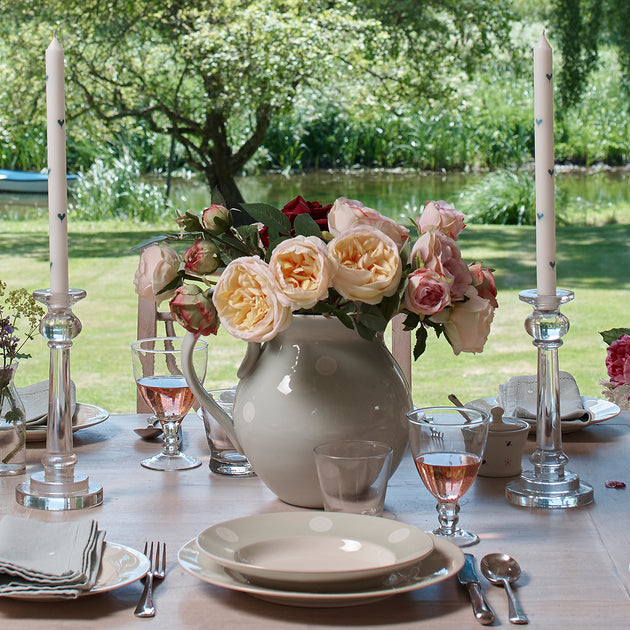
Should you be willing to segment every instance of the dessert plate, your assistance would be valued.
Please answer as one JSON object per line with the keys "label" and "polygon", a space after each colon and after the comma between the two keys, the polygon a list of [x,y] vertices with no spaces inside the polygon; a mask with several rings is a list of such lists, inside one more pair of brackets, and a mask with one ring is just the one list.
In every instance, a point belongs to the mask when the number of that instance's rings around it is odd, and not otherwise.
{"label": "dessert plate", "polygon": [[[101,560],[101,565],[96,582],[92,589],[81,593],[80,597],[97,594],[120,588],[144,577],[150,568],[150,561],[143,553],[126,546],[106,541]],[[38,595],[26,593],[10,595],[14,599],[35,599],[39,601],[60,601],[60,597]],[[69,601],[66,597],[62,601]]]}
{"label": "dessert plate", "polygon": [[[92,426],[100,423],[104,421],[109,417],[109,413],[103,409],[93,405],[82,403],[77,403],[73,419],[73,424],[72,429],[74,433],[80,429]],[[47,438],[47,426],[44,424],[31,427],[27,425],[26,430],[26,438],[27,442],[32,442],[45,441]]]}
{"label": "dessert plate", "polygon": [[272,587],[293,590],[318,590],[361,585],[416,564],[433,550],[433,540],[429,534],[415,527],[392,520],[363,515],[313,511],[269,513],[240,518],[218,524],[203,530],[196,539],[198,547],[221,566],[235,570],[257,583]]}
{"label": "dessert plate", "polygon": [[[607,400],[584,396],[581,396],[582,402],[585,409],[591,412],[593,418],[589,421],[575,420],[561,421],[561,427],[563,435],[575,432],[587,427],[604,421],[617,416],[620,412],[619,406]],[[483,399],[491,406],[497,404],[497,397],[489,397]],[[521,418],[530,423],[532,429],[535,433],[536,420],[528,418]]]}
{"label": "dessert plate", "polygon": [[235,591],[243,592],[263,600],[285,605],[321,608],[360,605],[384,599],[399,594],[423,588],[444,580],[456,574],[464,564],[464,554],[457,546],[439,537],[428,534],[433,540],[433,551],[417,564],[399,573],[394,572],[382,578],[382,582],[376,587],[339,592],[307,592],[277,589],[255,584],[236,571],[222,567],[201,550],[193,538],[178,551],[178,561],[185,570],[205,582]]}

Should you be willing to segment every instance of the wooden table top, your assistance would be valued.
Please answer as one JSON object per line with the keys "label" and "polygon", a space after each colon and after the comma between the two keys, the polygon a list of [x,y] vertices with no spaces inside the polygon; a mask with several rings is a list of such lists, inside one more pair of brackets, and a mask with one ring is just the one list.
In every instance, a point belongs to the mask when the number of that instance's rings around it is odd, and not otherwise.
{"label": "wooden table top", "polygon": [[[169,553],[167,578],[155,588],[157,615],[151,620],[135,619],[133,612],[143,585],[139,582],[105,593],[57,603],[0,599],[1,626],[9,630],[30,629],[140,628],[144,623],[156,628],[236,628],[243,630],[370,627],[405,629],[477,629],[467,594],[454,577],[435,585],[366,605],[337,608],[301,608],[263,601],[248,595],[208,584],[183,570],[176,561],[179,548],[208,526],[239,516],[300,509],[283,504],[257,478],[241,479],[218,477],[208,470],[209,453],[201,421],[191,414],[183,423],[185,451],[204,460],[201,468],[169,474],[142,468],[139,462],[159,449],[159,441],[141,441],[131,430],[145,422],[137,415],[115,415],[104,423],[75,432],[75,452],[79,458],[77,469],[104,487],[104,504],[91,509],[62,512],[49,512],[24,508],[15,502],[15,486],[25,478],[0,478],[0,513],[51,521],[96,518],[108,540],[141,550],[146,539],[166,541]],[[594,487],[595,503],[582,508],[547,510],[514,507],[503,498],[506,479],[479,478],[461,502],[461,525],[481,535],[481,543],[467,549],[479,559],[488,552],[501,551],[516,557],[523,568],[516,592],[533,628],[546,630],[610,628],[626,628],[630,622],[630,498],[630,411],[563,438],[563,449],[570,458],[568,468]],[[408,453],[389,483],[385,516],[428,530],[436,525],[435,501],[423,487]],[[482,579],[482,587],[498,618],[493,627],[508,627],[506,593]],[[28,445],[28,475],[39,469],[44,445]],[[603,484],[610,479],[628,482],[627,489],[609,489]],[[527,449],[531,451],[535,444],[530,438]]]}

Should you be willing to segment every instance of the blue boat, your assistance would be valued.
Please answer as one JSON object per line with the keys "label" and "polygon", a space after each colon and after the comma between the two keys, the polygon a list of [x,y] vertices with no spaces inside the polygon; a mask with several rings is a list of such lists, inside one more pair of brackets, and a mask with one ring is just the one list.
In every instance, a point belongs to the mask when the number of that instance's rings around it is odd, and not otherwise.
{"label": "blue boat", "polygon": [[[48,190],[48,174],[35,172],[0,169],[0,193],[4,192],[15,193],[40,193],[47,194]],[[67,175],[68,186],[71,186],[78,181],[78,175]]]}

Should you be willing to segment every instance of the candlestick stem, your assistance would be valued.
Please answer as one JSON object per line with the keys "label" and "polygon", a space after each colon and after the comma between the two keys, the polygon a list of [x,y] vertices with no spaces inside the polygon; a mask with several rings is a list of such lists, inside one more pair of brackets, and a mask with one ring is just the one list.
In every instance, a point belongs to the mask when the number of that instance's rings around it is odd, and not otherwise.
{"label": "candlestick stem", "polygon": [[18,503],[27,507],[48,510],[68,510],[96,506],[103,502],[103,491],[100,485],[90,481],[87,475],[75,471],[77,457],[73,452],[70,363],[70,350],[73,339],[81,332],[81,323],[72,311],[72,306],[87,294],[82,290],[70,289],[67,294],[52,293],[48,290],[35,291],[34,298],[48,306],[48,311],[41,322],[40,331],[47,340],[50,349],[49,404],[46,451],[42,459],[43,470],[33,474],[30,479],[16,487],[16,499]]}
{"label": "candlestick stem", "polygon": [[562,343],[562,337],[569,331],[569,319],[560,312],[560,306],[574,298],[573,291],[557,290],[555,296],[539,296],[537,290],[526,290],[519,294],[520,299],[532,305],[533,313],[526,319],[525,327],[538,351],[536,449],[529,458],[534,470],[525,470],[517,481],[508,483],[505,490],[508,501],[514,504],[527,507],[564,508],[585,505],[593,501],[593,488],[579,479],[578,475],[564,469],[569,460],[562,448],[558,350]]}

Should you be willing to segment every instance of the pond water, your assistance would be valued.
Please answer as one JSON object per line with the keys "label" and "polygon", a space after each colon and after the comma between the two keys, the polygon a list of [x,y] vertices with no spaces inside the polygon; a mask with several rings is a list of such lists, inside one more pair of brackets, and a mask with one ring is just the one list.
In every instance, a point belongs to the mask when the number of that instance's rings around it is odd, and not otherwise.
{"label": "pond water", "polygon": [[[336,197],[341,196],[357,199],[387,215],[395,218],[411,214],[429,200],[444,199],[456,206],[457,197],[468,185],[484,176],[477,173],[439,173],[383,171],[355,171],[335,172],[320,171],[287,177],[279,174],[264,174],[239,178],[238,183],[245,199],[252,201],[267,202],[279,207],[299,194],[309,200],[318,200],[323,204],[332,202]],[[630,207],[629,169],[608,169],[599,171],[571,169],[557,173],[558,193],[564,192],[566,201],[582,209],[584,221],[605,210],[612,211],[619,205]],[[198,210],[209,205],[209,190],[202,179],[177,179],[173,181],[171,199],[179,210]],[[0,215],[15,218],[27,218],[45,215],[47,206],[47,195],[20,195],[0,194]],[[163,180],[153,180],[158,185],[164,185]]]}

